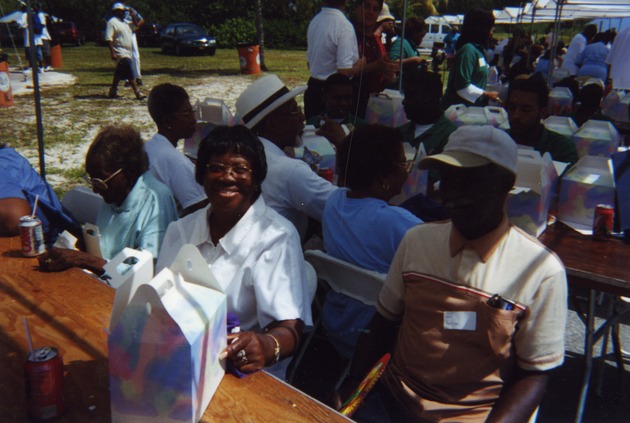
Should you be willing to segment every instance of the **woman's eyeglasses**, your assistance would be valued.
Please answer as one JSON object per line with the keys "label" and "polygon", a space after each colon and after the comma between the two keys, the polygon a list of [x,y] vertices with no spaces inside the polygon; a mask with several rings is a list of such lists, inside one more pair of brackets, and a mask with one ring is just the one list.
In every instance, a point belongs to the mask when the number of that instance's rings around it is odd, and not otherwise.
{"label": "woman's eyeglasses", "polygon": [[92,187],[101,191],[104,191],[108,189],[107,183],[117,175],[124,169],[122,167],[105,179],[104,180],[97,178],[91,178],[87,175],[83,175],[82,178]]}
{"label": "woman's eyeglasses", "polygon": [[238,164],[234,165],[227,165],[222,163],[216,162],[211,162],[206,165],[207,172],[214,175],[222,175],[232,173],[236,176],[241,177],[246,175],[252,171],[252,169],[246,166]]}

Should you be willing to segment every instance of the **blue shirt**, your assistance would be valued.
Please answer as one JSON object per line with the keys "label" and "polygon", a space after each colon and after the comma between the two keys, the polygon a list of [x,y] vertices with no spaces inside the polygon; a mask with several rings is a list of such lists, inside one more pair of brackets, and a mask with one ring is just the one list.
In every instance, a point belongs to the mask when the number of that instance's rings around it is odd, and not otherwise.
{"label": "blue shirt", "polygon": [[419,218],[402,208],[388,205],[385,201],[374,198],[351,199],[347,197],[348,189],[340,189],[333,192],[326,203],[323,214],[322,225],[324,240],[324,246],[328,254],[367,269],[383,273],[387,273],[397,247],[408,229],[422,222]]}
{"label": "blue shirt", "polygon": [[11,198],[17,198],[27,200],[32,210],[36,198],[39,194],[38,208],[36,214],[42,223],[47,244],[52,243],[60,232],[66,229],[70,230],[78,228],[71,215],[62,205],[52,189],[33,168],[28,161],[13,148],[0,148],[0,199]]}
{"label": "blue shirt", "polygon": [[[422,223],[419,218],[402,208],[388,205],[385,201],[374,198],[351,199],[347,197],[348,189],[343,188],[332,192],[325,205],[322,222],[324,246],[328,254],[367,269],[383,273],[387,273],[399,244],[406,232],[412,227]],[[347,358],[351,358],[361,331],[367,326],[375,313],[375,309],[345,295],[331,290],[328,294],[322,310],[322,322],[326,330],[328,339],[341,355]]]}
{"label": "blue shirt", "polygon": [[101,234],[100,246],[103,258],[109,260],[126,247],[151,252],[155,260],[158,256],[159,248],[168,225],[178,217],[175,202],[168,188],[146,172],[141,175],[121,206],[104,203],[99,211],[96,222]]}
{"label": "blue shirt", "polygon": [[576,76],[589,76],[600,79],[605,82],[608,74],[608,67],[606,60],[609,50],[603,42],[598,42],[588,45],[578,57],[575,63],[580,67]]}

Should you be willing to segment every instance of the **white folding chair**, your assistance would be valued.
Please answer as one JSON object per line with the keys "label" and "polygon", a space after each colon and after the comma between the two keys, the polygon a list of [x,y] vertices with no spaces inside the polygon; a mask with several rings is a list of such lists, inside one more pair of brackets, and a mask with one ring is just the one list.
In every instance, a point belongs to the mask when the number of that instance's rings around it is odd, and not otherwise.
{"label": "white folding chair", "polygon": [[82,186],[77,186],[65,194],[61,202],[63,206],[71,212],[74,217],[80,224],[89,223],[94,224],[99,210],[103,202],[102,197],[86,187]]}
{"label": "white folding chair", "polygon": [[[304,254],[306,261],[312,265],[316,271],[318,280],[337,292],[344,294],[367,305],[376,306],[378,295],[385,281],[386,275],[378,272],[368,270],[342,260],[335,258],[320,250],[307,250]],[[287,380],[291,383],[306,351],[321,321],[320,316],[314,323],[313,330],[309,333],[294,360],[293,366]],[[338,383],[344,379],[349,369],[349,362]],[[321,316],[321,306],[319,312]]]}

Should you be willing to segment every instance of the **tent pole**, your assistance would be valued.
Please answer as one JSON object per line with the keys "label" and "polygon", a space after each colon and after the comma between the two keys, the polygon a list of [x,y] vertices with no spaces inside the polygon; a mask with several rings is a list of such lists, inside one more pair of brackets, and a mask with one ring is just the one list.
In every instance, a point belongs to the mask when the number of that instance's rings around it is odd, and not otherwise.
{"label": "tent pole", "polygon": [[36,59],[36,47],[34,42],[33,23],[33,18],[37,17],[39,16],[33,14],[30,0],[26,0],[28,17],[29,57],[32,75],[34,92],[36,119],[36,124],[38,145],[40,176],[46,182],[43,130],[41,103],[39,80],[39,68]]}
{"label": "tent pole", "polygon": [[557,41],[560,35],[559,32],[560,25],[562,12],[563,0],[558,0],[556,4],[556,11],[554,21],[554,32],[556,35],[551,39],[557,40],[553,44],[550,57],[550,65],[548,68],[548,75],[547,82],[548,80],[548,85],[552,86],[552,79],[554,68],[555,59],[557,54]]}
{"label": "tent pole", "polygon": [[403,64],[402,66],[403,58],[403,45],[405,38],[405,26],[406,18],[407,0],[403,0],[403,11],[401,24],[402,24],[400,49],[399,54],[399,82],[398,91],[402,93],[403,89],[402,90],[403,72]]}

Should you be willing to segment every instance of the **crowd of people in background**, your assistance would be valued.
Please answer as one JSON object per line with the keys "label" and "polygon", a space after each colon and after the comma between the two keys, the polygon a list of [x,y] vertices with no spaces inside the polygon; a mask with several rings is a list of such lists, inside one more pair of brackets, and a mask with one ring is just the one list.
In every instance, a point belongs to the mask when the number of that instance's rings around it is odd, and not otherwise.
{"label": "crowd of people in background", "polygon": [[[382,352],[393,351],[393,359],[369,399],[359,421],[503,419],[525,421],[536,411],[551,371],[563,363],[567,306],[566,275],[558,258],[508,222],[504,205],[516,178],[517,148],[527,146],[572,166],[578,159],[575,145],[568,137],[545,128],[550,85],[560,80],[576,89],[575,122],[602,119],[601,100],[612,87],[629,89],[630,30],[600,32],[590,24],[565,47],[551,31],[538,41],[519,29],[504,43],[493,38],[495,22],[492,12],[474,7],[465,14],[461,28],[453,26],[444,43],[449,76],[445,88],[439,75],[430,71],[417,50],[427,30],[424,20],[413,16],[404,22],[404,37],[396,34],[394,17],[382,0],[357,0],[349,11],[346,0],[328,0],[307,27],[308,86],[289,89],[276,75],[266,75],[251,83],[235,101],[239,125],[217,127],[201,140],[195,163],[176,150],[179,142],[195,133],[195,113],[185,88],[168,83],[152,87],[147,108],[158,130],[146,144],[134,128],[108,125],[97,134],[85,157],[86,181],[104,200],[95,222],[100,229],[100,257],[87,252],[80,241],[77,249],[50,248],[39,260],[43,272],[82,267],[102,276],[106,262],[126,247],[150,251],[158,270],[170,266],[183,244],[195,244],[227,295],[228,310],[239,315],[242,332],[231,340],[225,354],[239,370],[248,373],[264,368],[282,378],[304,332],[313,326],[310,304],[315,293],[301,247],[316,232],[329,255],[389,276],[374,308],[331,290],[324,304],[323,323],[331,339],[344,357],[354,358],[349,377],[337,393],[348,394]],[[36,214],[42,220],[49,245],[65,229],[81,238],[81,231],[48,186],[15,150],[0,145],[0,236],[17,235],[20,216],[29,215],[37,195],[41,205]],[[126,80],[138,99],[144,99],[135,30],[144,22],[138,11],[116,2],[105,34],[116,69],[108,97],[118,98],[118,84]],[[299,144],[307,122],[336,149],[337,185],[319,176],[309,164],[290,155]],[[407,123],[397,128],[364,122],[371,94],[401,85]],[[453,105],[484,106],[490,103],[505,106],[509,121],[509,132],[486,125],[458,128],[443,112]],[[422,170],[429,170],[429,191],[408,196],[396,207],[389,202],[404,191],[409,193]],[[41,68],[48,65],[45,32],[35,36]],[[501,294],[513,307],[496,311],[489,299]],[[304,112],[295,99],[304,93]],[[483,333],[472,341],[466,333]]]}

